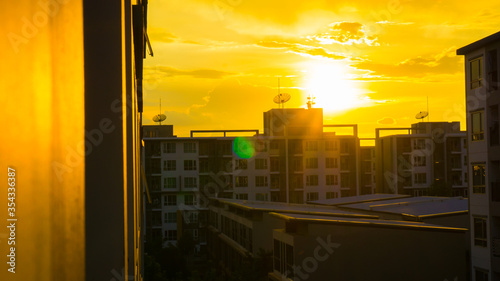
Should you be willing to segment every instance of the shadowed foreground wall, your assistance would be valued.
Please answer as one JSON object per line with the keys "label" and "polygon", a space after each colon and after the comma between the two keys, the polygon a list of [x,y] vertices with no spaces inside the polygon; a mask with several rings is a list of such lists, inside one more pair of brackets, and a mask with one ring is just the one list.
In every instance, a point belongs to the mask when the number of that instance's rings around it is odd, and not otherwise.
{"label": "shadowed foreground wall", "polygon": [[[140,114],[137,108],[137,102],[132,25],[132,5],[131,1],[24,0],[2,3],[0,33],[0,102],[3,106],[0,123],[0,243],[0,280],[70,280],[74,281],[93,280],[141,280],[142,232],[140,181],[138,175]],[[9,166],[16,169],[16,274],[8,272],[7,194],[7,170]]]}

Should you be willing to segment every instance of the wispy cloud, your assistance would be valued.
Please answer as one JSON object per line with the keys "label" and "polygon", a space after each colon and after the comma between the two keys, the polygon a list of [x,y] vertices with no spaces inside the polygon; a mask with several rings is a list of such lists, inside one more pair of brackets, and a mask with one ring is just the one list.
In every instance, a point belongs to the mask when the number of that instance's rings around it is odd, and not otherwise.
{"label": "wispy cloud", "polygon": [[302,44],[297,43],[293,43],[272,41],[262,41],[256,44],[259,46],[269,48],[280,48],[299,55],[306,56],[315,57],[319,57],[337,60],[342,60],[348,58],[342,54],[331,52],[321,47],[310,46]]}
{"label": "wispy cloud", "polygon": [[219,79],[223,78],[227,76],[235,75],[237,73],[208,69],[184,70],[183,70],[165,66],[159,66],[155,67],[155,71],[164,75],[168,77],[181,76],[190,76],[194,78]]}
{"label": "wispy cloud", "polygon": [[368,70],[372,76],[372,78],[380,78],[384,79],[388,77],[424,77],[428,75],[449,74],[453,74],[461,71],[462,63],[460,57],[455,56],[455,47],[451,47],[435,55],[421,56],[410,58],[395,64],[384,64],[368,61],[361,62],[355,65],[356,68],[361,69]]}

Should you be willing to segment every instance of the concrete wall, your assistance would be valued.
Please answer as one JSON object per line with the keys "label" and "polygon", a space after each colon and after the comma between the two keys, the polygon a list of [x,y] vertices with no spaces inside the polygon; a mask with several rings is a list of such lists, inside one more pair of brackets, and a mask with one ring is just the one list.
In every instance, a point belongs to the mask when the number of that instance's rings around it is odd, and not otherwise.
{"label": "concrete wall", "polygon": [[[434,280],[438,281],[449,280],[465,280],[465,248],[463,242],[464,236],[463,232],[454,233],[450,232],[415,230],[379,227],[381,228],[317,224],[309,224],[307,235],[294,234],[294,243],[295,265],[301,267],[301,274],[297,270],[296,280],[343,280],[347,281],[356,280]],[[324,246],[326,244],[335,245],[330,248],[330,254]]]}

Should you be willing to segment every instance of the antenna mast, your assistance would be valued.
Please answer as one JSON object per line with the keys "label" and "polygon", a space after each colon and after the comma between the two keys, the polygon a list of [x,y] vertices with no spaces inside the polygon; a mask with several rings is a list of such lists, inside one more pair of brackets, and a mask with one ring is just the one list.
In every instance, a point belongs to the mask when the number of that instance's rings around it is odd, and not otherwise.
{"label": "antenna mast", "polygon": [[427,95],[427,114],[428,112],[427,118],[428,123],[429,121],[429,99]]}

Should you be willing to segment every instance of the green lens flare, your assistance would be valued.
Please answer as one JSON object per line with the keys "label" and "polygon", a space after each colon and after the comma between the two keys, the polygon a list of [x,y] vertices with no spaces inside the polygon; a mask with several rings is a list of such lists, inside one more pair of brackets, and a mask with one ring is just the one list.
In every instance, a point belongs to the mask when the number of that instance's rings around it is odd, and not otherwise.
{"label": "green lens flare", "polygon": [[252,142],[246,138],[242,137],[238,137],[234,139],[233,144],[233,150],[236,155],[243,159],[247,159],[251,158],[254,154],[255,153],[255,149]]}

